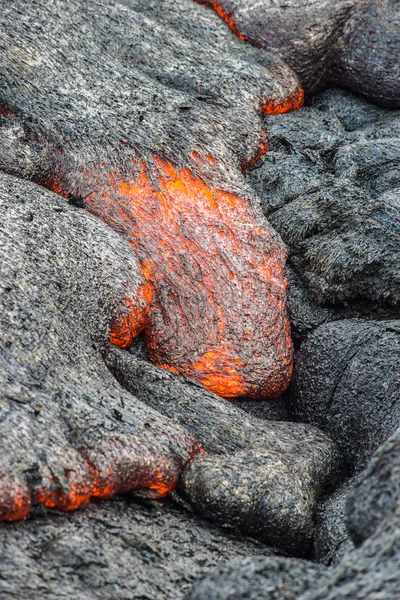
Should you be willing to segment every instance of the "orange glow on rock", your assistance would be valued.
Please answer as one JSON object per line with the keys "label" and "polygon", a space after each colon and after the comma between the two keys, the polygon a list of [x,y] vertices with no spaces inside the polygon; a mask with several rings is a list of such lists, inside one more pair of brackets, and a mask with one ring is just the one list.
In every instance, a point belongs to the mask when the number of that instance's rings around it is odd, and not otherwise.
{"label": "orange glow on rock", "polygon": [[201,4],[211,8],[226,22],[231,30],[237,37],[243,41],[245,41],[245,36],[240,32],[235,23],[232,17],[230,17],[218,2],[218,0],[194,0],[199,4]]}
{"label": "orange glow on rock", "polygon": [[14,521],[24,519],[31,509],[31,497],[27,486],[20,478],[8,475],[0,477],[0,521]]}
{"label": "orange glow on rock", "polygon": [[304,92],[302,88],[298,87],[296,91],[290,96],[280,101],[277,100],[264,103],[262,109],[265,114],[279,114],[288,112],[296,109],[301,108],[304,102]]}
{"label": "orange glow on rock", "polygon": [[[138,293],[140,301],[126,300],[126,311],[112,323],[110,342],[126,348],[144,327],[149,352],[154,364],[198,382],[207,389],[223,397],[277,397],[288,385],[292,369],[292,347],[286,310],[286,283],[284,276],[285,251],[280,241],[267,226],[262,216],[250,201],[211,186],[186,167],[178,168],[154,155],[151,174],[144,162],[138,164],[136,175],[131,178],[115,172],[109,174],[107,185],[87,196],[85,200],[88,209],[125,237],[135,251],[145,283]],[[200,172],[202,166],[215,165],[214,158],[193,153],[190,159]],[[260,153],[267,150],[263,144]]]}
{"label": "orange glow on rock", "polygon": [[[304,92],[300,86],[299,86],[291,96],[283,99],[275,100],[271,100],[263,104],[262,109],[265,114],[279,114],[288,112],[301,107],[304,102]],[[236,24],[233,16],[229,15],[221,5],[219,0],[195,0],[196,2],[214,10],[218,15],[229,27],[232,32],[242,41],[247,41],[245,35],[240,30]]]}

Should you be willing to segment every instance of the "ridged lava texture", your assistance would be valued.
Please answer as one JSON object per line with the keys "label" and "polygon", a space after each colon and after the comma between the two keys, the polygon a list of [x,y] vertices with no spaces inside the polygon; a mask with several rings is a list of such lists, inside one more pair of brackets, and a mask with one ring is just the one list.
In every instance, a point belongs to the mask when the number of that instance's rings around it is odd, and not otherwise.
{"label": "ridged lava texture", "polygon": [[134,256],[128,245],[103,223],[86,212],[70,206],[60,197],[31,183],[0,173],[0,305],[1,325],[0,348],[0,520],[16,520],[25,517],[33,504],[42,503],[46,506],[63,510],[72,510],[89,502],[91,497],[108,498],[119,492],[140,489],[152,497],[163,497],[175,486],[184,465],[200,448],[192,436],[121,388],[105,366],[102,353],[107,343],[110,320],[118,313],[124,297],[130,299],[137,312],[144,308],[138,299],[138,290],[142,284],[141,274]]}
{"label": "ridged lava texture", "polygon": [[4,42],[0,49],[2,118],[0,160],[8,172],[32,180],[86,207],[124,237],[135,251],[144,280],[140,293],[146,304],[146,311],[138,311],[128,299],[123,313],[112,325],[111,342],[126,348],[138,332],[144,329],[153,363],[192,379],[221,396],[275,397],[289,384],[292,367],[292,348],[286,311],[285,248],[280,238],[268,224],[241,173],[267,150],[261,119],[263,112],[281,112],[301,104],[303,95],[295,75],[279,58],[242,46],[210,11],[188,0],[169,0],[151,5],[145,0],[127,1],[122,4],[107,1],[35,2],[26,11],[26,3],[20,0],[11,4],[2,1],[1,14]]}

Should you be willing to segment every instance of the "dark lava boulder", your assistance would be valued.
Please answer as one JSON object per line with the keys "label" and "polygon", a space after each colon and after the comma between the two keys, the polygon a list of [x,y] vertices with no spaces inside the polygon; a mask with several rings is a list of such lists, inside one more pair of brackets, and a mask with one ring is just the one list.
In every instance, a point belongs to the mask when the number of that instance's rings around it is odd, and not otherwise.
{"label": "dark lava boulder", "polygon": [[400,544],[399,429],[393,436],[379,448],[357,481],[350,484],[351,490],[340,489],[326,502],[336,506],[333,512],[337,514],[337,508],[343,505],[343,495],[348,495],[345,510],[347,524],[352,538],[359,547],[344,555],[338,564],[333,568],[294,559],[249,557],[244,560],[234,560],[214,570],[196,583],[188,599],[193,600],[248,600],[254,598],[262,600],[280,599],[297,600],[368,600],[375,599],[395,600],[399,599],[400,579]]}
{"label": "dark lava boulder", "polygon": [[338,0],[331,2],[324,0],[208,0],[197,0],[206,5],[214,8],[240,38],[260,47],[276,51],[294,69],[306,90],[312,94],[327,84],[347,87],[377,103],[387,106],[400,107],[399,69],[400,35],[400,13],[397,0]]}
{"label": "dark lava boulder", "polygon": [[198,513],[219,524],[236,528],[243,533],[262,540],[266,543],[292,555],[303,556],[309,552],[313,535],[315,514],[317,503],[328,484],[334,481],[337,468],[337,458],[326,439],[318,439],[316,435],[310,435],[300,448],[295,445],[285,453],[267,449],[255,449],[239,452],[229,456],[203,456],[192,460],[181,476],[180,490]]}
{"label": "dark lava boulder", "polygon": [[398,321],[372,321],[344,320],[323,325],[313,332],[302,345],[297,356],[296,366],[289,399],[290,413],[297,420],[317,425],[332,436],[338,444],[352,469],[357,472],[366,465],[374,451],[389,437],[398,426],[400,418],[400,325]]}

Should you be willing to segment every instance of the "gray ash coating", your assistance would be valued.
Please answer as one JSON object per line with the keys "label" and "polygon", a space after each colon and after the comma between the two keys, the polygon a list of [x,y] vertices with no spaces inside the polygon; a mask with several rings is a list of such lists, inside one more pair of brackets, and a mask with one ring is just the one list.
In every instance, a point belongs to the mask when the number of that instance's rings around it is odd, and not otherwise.
{"label": "gray ash coating", "polygon": [[202,580],[187,597],[185,600],[297,600],[301,594],[314,586],[315,582],[321,578],[326,571],[326,567],[301,560],[285,559],[274,557],[250,557],[242,559],[236,559],[216,569]]}

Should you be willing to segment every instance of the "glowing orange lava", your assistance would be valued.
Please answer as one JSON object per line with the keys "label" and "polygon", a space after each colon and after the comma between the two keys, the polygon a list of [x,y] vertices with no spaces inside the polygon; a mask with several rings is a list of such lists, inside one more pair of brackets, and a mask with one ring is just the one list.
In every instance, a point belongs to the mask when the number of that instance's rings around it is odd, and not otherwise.
{"label": "glowing orange lava", "polygon": [[[127,347],[140,330],[144,327],[150,356],[155,364],[196,381],[220,396],[274,397],[280,395],[289,383],[292,367],[292,347],[286,310],[284,269],[285,253],[282,246],[249,201],[219,189],[213,189],[186,167],[179,169],[153,155],[154,166],[150,177],[143,161],[135,178],[128,180],[116,172],[110,173],[108,185],[86,197],[87,208],[123,235],[135,251],[145,282],[140,294],[146,298],[147,311],[137,311],[130,299],[126,304],[126,313],[112,324],[110,340],[119,347]],[[202,160],[213,161],[209,156]]]}

